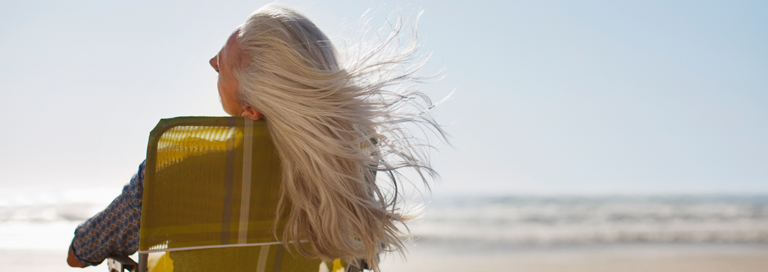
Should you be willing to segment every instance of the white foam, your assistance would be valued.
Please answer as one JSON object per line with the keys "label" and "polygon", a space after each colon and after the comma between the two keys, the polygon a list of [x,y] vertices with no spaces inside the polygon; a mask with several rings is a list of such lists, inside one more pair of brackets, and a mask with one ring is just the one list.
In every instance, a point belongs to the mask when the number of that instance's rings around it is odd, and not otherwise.
{"label": "white foam", "polygon": [[13,222],[0,224],[0,249],[43,249],[66,250],[74,236],[74,231],[78,224],[77,222],[58,221],[58,222],[39,223],[25,222]]}

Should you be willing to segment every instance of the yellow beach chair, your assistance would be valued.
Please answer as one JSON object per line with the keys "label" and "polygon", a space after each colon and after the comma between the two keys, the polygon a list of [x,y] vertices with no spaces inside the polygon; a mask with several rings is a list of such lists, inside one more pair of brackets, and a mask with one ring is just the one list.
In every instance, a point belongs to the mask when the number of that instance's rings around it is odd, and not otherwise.
{"label": "yellow beach chair", "polygon": [[180,117],[161,120],[150,135],[146,162],[139,247],[139,260],[138,265],[129,258],[116,256],[107,260],[111,271],[165,272],[170,271],[244,271],[267,272],[292,271],[321,271],[336,272],[347,271],[347,267],[339,260],[324,262],[318,259],[307,259],[286,250],[276,236],[281,234],[284,222],[275,222],[280,188],[280,163],[265,122],[236,117]]}

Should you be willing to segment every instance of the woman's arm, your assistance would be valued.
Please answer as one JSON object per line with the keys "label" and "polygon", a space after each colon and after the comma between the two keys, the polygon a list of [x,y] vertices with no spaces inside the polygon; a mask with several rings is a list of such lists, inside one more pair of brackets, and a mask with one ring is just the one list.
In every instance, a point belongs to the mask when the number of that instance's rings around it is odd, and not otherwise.
{"label": "woman's arm", "polygon": [[143,190],[144,168],[144,163],[142,163],[130,183],[124,186],[122,193],[103,211],[97,214],[77,227],[74,238],[70,246],[68,257],[68,265],[75,267],[83,267],[89,265],[98,265],[108,256],[113,254],[127,256],[132,254],[138,250],[139,230]]}
{"label": "woman's arm", "polygon": [[70,246],[68,254],[67,261],[68,265],[72,267],[78,267],[83,268],[87,266],[88,265],[82,264],[82,263],[78,261],[73,252],[72,246]]}

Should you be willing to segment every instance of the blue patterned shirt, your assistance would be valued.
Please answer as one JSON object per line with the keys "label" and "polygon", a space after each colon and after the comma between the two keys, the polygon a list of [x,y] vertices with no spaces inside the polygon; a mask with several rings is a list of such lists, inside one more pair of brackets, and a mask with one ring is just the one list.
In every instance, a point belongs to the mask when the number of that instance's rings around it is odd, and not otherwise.
{"label": "blue patterned shirt", "polygon": [[129,256],[138,250],[144,176],[145,162],[141,162],[137,173],[123,189],[122,193],[103,211],[97,214],[77,227],[75,231],[75,236],[71,245],[74,254],[77,260],[86,265],[97,265],[110,255],[116,255]]}

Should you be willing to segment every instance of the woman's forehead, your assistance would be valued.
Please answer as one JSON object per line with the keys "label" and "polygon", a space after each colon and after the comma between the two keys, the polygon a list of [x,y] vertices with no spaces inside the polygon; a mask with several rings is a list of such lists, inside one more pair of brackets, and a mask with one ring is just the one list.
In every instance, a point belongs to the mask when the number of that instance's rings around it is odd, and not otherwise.
{"label": "woman's forehead", "polygon": [[237,38],[239,33],[239,29],[233,32],[228,39],[225,45],[221,50],[219,54],[219,61],[220,65],[223,62],[228,65],[232,65],[238,63],[239,55],[239,44]]}

